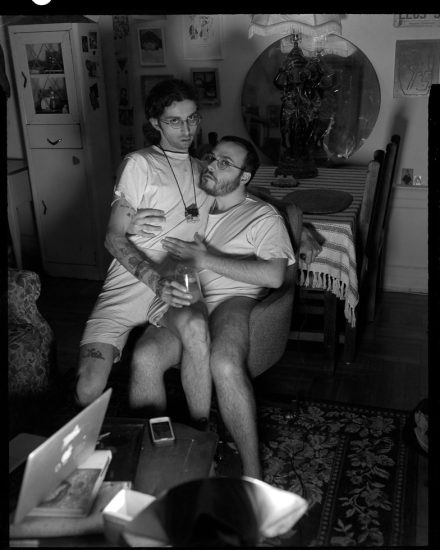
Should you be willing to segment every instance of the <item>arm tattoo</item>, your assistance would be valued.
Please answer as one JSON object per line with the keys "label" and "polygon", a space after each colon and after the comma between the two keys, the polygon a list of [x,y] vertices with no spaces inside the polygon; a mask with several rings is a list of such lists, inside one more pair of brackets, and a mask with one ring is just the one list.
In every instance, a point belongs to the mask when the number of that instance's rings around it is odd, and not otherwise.
{"label": "arm tattoo", "polygon": [[91,358],[105,360],[104,356],[102,354],[98,349],[92,348],[87,348],[82,351],[81,356],[81,357],[86,358]]}

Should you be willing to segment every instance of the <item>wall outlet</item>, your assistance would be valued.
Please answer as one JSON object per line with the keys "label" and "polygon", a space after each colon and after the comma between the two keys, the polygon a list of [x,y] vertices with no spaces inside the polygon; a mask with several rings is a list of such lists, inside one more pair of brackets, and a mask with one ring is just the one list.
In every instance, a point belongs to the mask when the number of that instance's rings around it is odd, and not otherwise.
{"label": "wall outlet", "polygon": [[401,185],[408,186],[412,186],[413,184],[413,169],[409,168],[402,168],[401,177]]}

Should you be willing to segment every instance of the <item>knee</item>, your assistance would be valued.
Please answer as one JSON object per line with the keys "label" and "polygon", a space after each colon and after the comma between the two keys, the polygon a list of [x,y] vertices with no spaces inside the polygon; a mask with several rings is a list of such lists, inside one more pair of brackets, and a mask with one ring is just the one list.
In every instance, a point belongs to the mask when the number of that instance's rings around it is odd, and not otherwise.
{"label": "knee", "polygon": [[104,380],[99,377],[92,377],[88,376],[80,375],[77,381],[75,393],[75,398],[78,405],[85,407],[92,403],[96,399],[102,394],[105,388],[106,384],[106,380]]}
{"label": "knee", "polygon": [[91,403],[101,395],[106,388],[108,377],[112,367],[112,361],[116,352],[112,349],[99,348],[95,346],[90,348],[87,347],[81,348],[79,365],[76,382],[75,397],[78,405],[85,407]]}
{"label": "knee", "polygon": [[159,357],[159,347],[155,341],[153,340],[144,343],[140,343],[134,347],[131,361],[132,367],[142,367],[143,370],[147,368],[153,357]]}
{"label": "knee", "polygon": [[243,380],[244,372],[244,367],[238,359],[228,354],[220,354],[212,353],[210,360],[210,367],[213,380],[215,384],[228,385],[236,386]]}
{"label": "knee", "polygon": [[203,344],[208,345],[210,341],[209,336],[209,330],[207,320],[201,312],[188,309],[180,318],[179,327],[179,331],[181,335],[183,346],[187,342],[199,342]]}

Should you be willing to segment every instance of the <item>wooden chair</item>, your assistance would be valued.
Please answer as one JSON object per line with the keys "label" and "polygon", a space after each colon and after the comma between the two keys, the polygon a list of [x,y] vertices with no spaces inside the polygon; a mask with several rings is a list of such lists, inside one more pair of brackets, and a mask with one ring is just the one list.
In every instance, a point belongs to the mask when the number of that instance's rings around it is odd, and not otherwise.
{"label": "wooden chair", "polygon": [[[389,215],[389,210],[391,191],[400,142],[400,136],[395,133],[387,145],[385,154],[381,151],[376,151],[373,163],[380,162],[380,167],[374,193],[366,189],[361,209],[358,228],[360,232],[359,247],[357,251],[359,300],[356,310],[357,323],[356,327],[346,326],[345,334],[344,361],[349,363],[353,361],[356,351],[359,334],[359,328],[366,323],[370,323],[374,321],[379,292],[382,286],[383,260],[383,253],[386,236],[386,231]],[[374,174],[378,165],[374,165]]]}
{"label": "wooden chair", "polygon": [[[296,312],[305,316],[316,316],[321,319],[322,331],[309,332],[299,331],[294,333],[300,340],[305,339],[315,341],[323,341],[327,362],[324,366],[325,371],[333,375],[337,360],[337,345],[339,341],[340,333],[345,331],[344,360],[349,363],[353,360],[356,349],[357,333],[355,329],[345,321],[339,299],[331,292],[310,288],[299,288]],[[380,185],[381,169],[385,154],[383,150],[376,150],[373,159],[368,163],[365,188],[358,220],[356,242],[356,251],[358,270],[358,281],[362,273],[366,272],[366,248],[377,197],[377,190]]]}
{"label": "wooden chair", "polygon": [[391,193],[400,141],[400,136],[396,134],[392,136],[390,143],[387,146],[384,161],[381,167],[371,220],[366,246],[367,265],[366,269],[367,273],[362,276],[362,284],[366,286],[366,293],[368,297],[367,316],[368,323],[374,320],[378,294],[382,286],[383,268],[383,254],[389,215],[389,209]]}

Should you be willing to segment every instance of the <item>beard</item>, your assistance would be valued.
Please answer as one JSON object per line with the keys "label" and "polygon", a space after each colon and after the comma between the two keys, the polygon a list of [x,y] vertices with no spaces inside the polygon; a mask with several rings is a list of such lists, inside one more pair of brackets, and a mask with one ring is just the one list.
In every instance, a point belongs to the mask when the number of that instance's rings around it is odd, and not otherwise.
{"label": "beard", "polygon": [[238,188],[240,183],[240,178],[238,177],[228,181],[220,181],[213,175],[209,173],[202,173],[201,179],[199,185],[199,187],[203,190],[209,195],[219,197],[224,196],[232,192]]}

